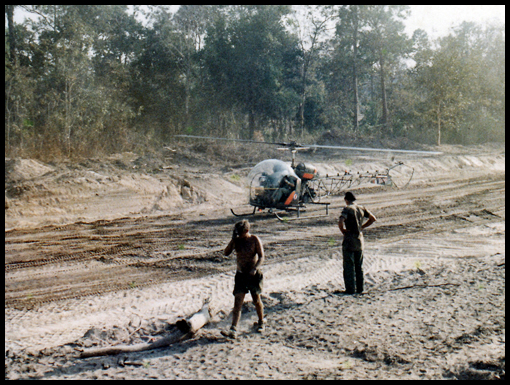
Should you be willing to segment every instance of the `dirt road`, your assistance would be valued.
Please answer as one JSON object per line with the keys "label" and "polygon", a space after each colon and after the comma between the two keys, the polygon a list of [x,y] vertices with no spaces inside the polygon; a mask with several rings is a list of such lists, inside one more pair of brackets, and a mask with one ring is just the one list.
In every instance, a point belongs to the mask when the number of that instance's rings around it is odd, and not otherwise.
{"label": "dirt road", "polygon": [[[246,164],[233,169],[207,169],[197,161],[197,168],[180,168],[175,179],[175,169],[159,176],[156,184],[146,179],[152,189],[128,193],[124,190],[111,194],[108,204],[116,204],[108,213],[116,212],[116,219],[100,213],[105,209],[96,205],[95,218],[73,216],[72,204],[95,205],[67,189],[64,197],[48,193],[52,178],[62,178],[63,172],[44,173],[31,179],[32,187],[43,179],[46,193],[38,196],[37,207],[44,206],[46,199],[59,204],[70,223],[58,225],[42,224],[20,226],[20,212],[24,199],[30,203],[30,193],[10,200],[11,207],[6,212],[6,225],[13,224],[5,233],[5,256],[6,356],[53,348],[77,341],[93,329],[109,331],[109,341],[94,340],[93,345],[126,340],[126,335],[114,337],[113,330],[126,332],[130,326],[138,322],[154,332],[199,309],[205,300],[211,299],[219,314],[228,315],[231,307],[234,259],[222,256],[236,218],[229,213],[230,206],[243,211],[242,189],[232,172],[242,175],[247,172]],[[437,157],[409,157],[406,162],[416,169],[412,184],[404,190],[362,185],[356,191],[360,202],[377,215],[378,221],[366,233],[366,253],[367,295],[381,289],[389,278],[404,274],[398,282],[400,286],[411,283],[416,271],[426,272],[451,261],[496,257],[504,270],[505,230],[505,183],[504,148],[495,145],[472,149],[452,148]],[[287,294],[309,292],[310,299],[319,296],[317,290],[310,294],[310,288],[319,286],[331,292],[343,290],[342,267],[340,249],[341,239],[336,223],[344,199],[331,196],[330,216],[290,222],[280,222],[270,214],[258,214],[251,220],[253,232],[262,239],[266,251],[265,276],[265,299],[269,306],[279,304]],[[115,185],[130,178],[135,183],[141,179],[130,171],[117,174],[91,169],[101,176],[94,198],[98,200]],[[367,168],[382,167],[380,158],[356,158],[352,167]],[[343,170],[344,160],[332,158],[318,163],[319,170]],[[32,208],[33,218],[53,218],[59,214],[49,210],[42,214]],[[14,376],[25,376],[14,363],[9,372]],[[142,211],[157,204],[158,210]],[[170,204],[178,196],[180,204]],[[304,378],[294,375],[280,378]],[[136,206],[135,195],[142,204]],[[129,212],[137,206],[138,213]],[[332,366],[344,365],[344,360]]]}

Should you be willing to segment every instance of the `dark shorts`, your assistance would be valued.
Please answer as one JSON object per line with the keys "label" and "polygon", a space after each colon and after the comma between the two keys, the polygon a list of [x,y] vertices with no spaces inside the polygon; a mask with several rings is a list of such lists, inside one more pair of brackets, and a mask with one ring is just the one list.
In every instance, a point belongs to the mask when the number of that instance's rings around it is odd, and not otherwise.
{"label": "dark shorts", "polygon": [[252,277],[252,275],[236,272],[235,279],[235,283],[233,292],[233,296],[239,293],[243,293],[245,294],[249,292],[253,295],[261,293],[263,288],[263,276],[262,272],[258,271]]}

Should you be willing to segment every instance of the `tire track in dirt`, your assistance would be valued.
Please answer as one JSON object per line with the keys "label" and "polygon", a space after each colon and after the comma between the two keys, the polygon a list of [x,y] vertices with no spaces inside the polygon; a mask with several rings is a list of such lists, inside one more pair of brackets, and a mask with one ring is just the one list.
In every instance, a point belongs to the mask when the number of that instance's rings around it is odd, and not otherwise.
{"label": "tire track in dirt", "polygon": [[[164,317],[169,323],[198,310],[205,299],[213,297],[213,306],[228,313],[232,305],[233,259],[221,257],[222,241],[230,232],[234,219],[184,221],[162,217],[152,218],[134,219],[128,218],[111,222],[105,221],[94,224],[76,224],[53,231],[46,228],[43,235],[25,230],[6,232],[6,252],[13,267],[6,269],[6,345],[20,348],[53,346],[73,341],[91,327],[125,325],[137,318]],[[422,267],[447,256],[466,256],[466,247],[485,252],[504,247],[504,176],[493,178],[455,181],[447,186],[431,184],[407,191],[382,191],[363,193],[363,201],[381,220],[366,232],[367,246],[365,268],[368,284],[374,284],[374,276],[382,270],[408,268],[419,262]],[[338,206],[330,217],[323,220],[305,219],[295,226],[268,219],[253,220],[254,232],[262,237],[268,257],[265,267],[266,294],[296,290],[313,284],[330,282],[341,290],[343,286],[341,260],[339,248],[340,237],[335,222],[343,199],[331,198]],[[496,245],[476,241],[467,246],[461,233],[470,229],[473,225],[486,228],[490,235],[498,235]],[[72,259],[58,259],[63,250],[71,245],[81,251]],[[40,251],[25,245],[45,240],[45,261],[41,261]],[[90,235],[102,233],[95,249],[84,252],[90,245]],[[29,289],[41,295],[35,300],[26,296]],[[138,282],[130,290],[125,286],[134,281]],[[430,236],[434,237],[435,246],[430,248]],[[26,310],[32,303],[33,310]],[[65,309],[81,309],[78,312]]]}
{"label": "tire track in dirt", "polygon": [[[95,298],[81,298],[43,304],[35,312],[13,309],[6,309],[6,317],[13,328],[6,326],[6,345],[17,343],[21,347],[40,348],[68,343],[81,337],[91,326],[110,329],[115,325],[124,327],[137,318],[143,319],[162,318],[171,323],[199,310],[205,300],[212,299],[211,306],[228,314],[233,302],[232,294],[234,271],[200,278],[168,283],[145,288],[106,294],[98,297],[105,306],[98,305]],[[342,274],[341,259],[317,256],[270,264],[264,267],[265,287],[264,297],[274,292],[284,292],[298,290],[315,283],[330,282],[340,288],[342,284]],[[83,309],[77,313],[66,313],[65,307]],[[30,327],[36,320],[40,326],[35,328]],[[370,266],[373,259],[369,258],[366,263]],[[385,264],[392,264],[387,259]],[[247,296],[248,303],[251,298]]]}
{"label": "tire track in dirt", "polygon": [[[115,254],[114,258],[109,258],[108,262],[122,265],[125,264],[137,265],[137,263],[133,263],[129,258],[122,258],[122,254],[127,253],[131,255],[137,255],[133,251],[134,247],[130,248],[129,245],[123,245],[121,246],[117,245],[108,250],[102,250],[98,252],[96,251],[103,259],[105,254]],[[63,260],[57,257],[44,262],[45,263],[57,262],[61,262]],[[414,218],[415,219],[416,211],[411,211],[405,214]],[[387,236],[388,228],[384,228],[384,225],[378,227],[379,230],[382,229],[384,230],[384,234]],[[386,218],[387,223],[391,219],[390,213],[384,213]],[[437,223],[432,222],[436,231],[441,231],[441,229],[438,229]],[[421,223],[425,223],[428,218],[423,218],[423,215],[420,219]],[[400,209],[399,220],[401,220],[403,212]],[[149,242],[151,241],[158,240],[153,237],[149,237]],[[407,228],[413,228],[410,226],[410,222],[406,222]],[[75,256],[74,259],[83,259],[83,257]],[[400,236],[402,237],[407,238],[409,236],[405,234]],[[450,214],[454,217],[459,217],[454,214]],[[436,218],[432,215],[429,215],[430,218]],[[402,230],[403,226],[402,228],[397,228],[398,231]],[[178,259],[178,257],[174,256],[172,258]],[[427,211],[431,211],[429,206]],[[419,230],[423,232],[423,228]],[[12,278],[9,275],[8,279]],[[376,238],[377,236],[377,230],[376,232]],[[291,255],[293,253],[287,253]],[[279,257],[283,257],[280,254]],[[27,264],[31,264],[28,261]],[[7,265],[8,270],[9,265]]]}

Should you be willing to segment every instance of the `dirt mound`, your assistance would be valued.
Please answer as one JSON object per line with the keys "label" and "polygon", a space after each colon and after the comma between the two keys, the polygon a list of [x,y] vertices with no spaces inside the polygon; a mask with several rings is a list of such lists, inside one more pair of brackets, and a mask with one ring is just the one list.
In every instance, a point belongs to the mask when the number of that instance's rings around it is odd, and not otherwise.
{"label": "dirt mound", "polygon": [[146,215],[174,209],[181,209],[187,206],[208,201],[214,201],[216,195],[210,193],[206,183],[201,183],[206,177],[195,172],[181,171],[180,166],[163,153],[140,156],[130,153],[119,154],[103,159],[88,159],[77,162],[64,162],[47,165],[37,161],[21,159],[6,160],[5,195],[6,209],[5,216],[6,228],[18,228],[52,224],[64,224],[79,221],[88,221],[117,218],[128,215]]}
{"label": "dirt mound", "polygon": [[5,183],[12,183],[16,181],[24,181],[32,179],[46,174],[55,170],[50,165],[46,165],[38,161],[30,159],[9,159],[5,158]]}

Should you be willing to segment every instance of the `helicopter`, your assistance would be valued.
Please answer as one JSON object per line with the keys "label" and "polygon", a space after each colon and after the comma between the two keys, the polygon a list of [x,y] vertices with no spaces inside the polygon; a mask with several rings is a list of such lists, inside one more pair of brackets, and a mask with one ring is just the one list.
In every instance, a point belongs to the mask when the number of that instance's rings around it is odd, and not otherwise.
{"label": "helicopter", "polygon": [[[323,145],[303,145],[294,141],[286,142],[271,142],[190,135],[176,135],[174,137],[199,139],[244,142],[279,146],[278,150],[289,150],[292,156],[291,165],[279,159],[267,159],[257,163],[249,173],[247,178],[249,191],[249,205],[253,206],[253,211],[245,214],[240,214],[231,209],[233,215],[239,217],[255,215],[256,211],[262,211],[267,210],[282,221],[291,220],[287,217],[281,217],[283,213],[297,212],[297,217],[293,219],[301,219],[301,211],[306,209],[308,205],[317,205],[325,208],[325,214],[305,217],[308,218],[325,216],[329,215],[329,206],[331,202],[324,202],[323,199],[365,182],[375,183],[381,185],[402,188],[409,184],[414,174],[414,169],[400,161],[382,171],[359,173],[348,171],[333,176],[327,175],[321,176],[314,165],[302,162],[296,163],[296,153],[300,150],[306,150],[315,148],[383,152],[419,154],[438,155],[442,152],[430,151],[390,149]],[[397,184],[394,179],[393,172],[404,167],[408,167],[406,177]]]}

